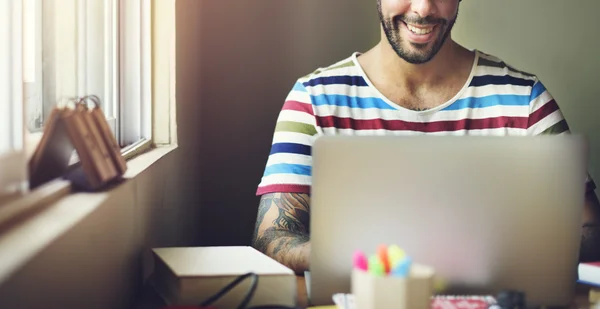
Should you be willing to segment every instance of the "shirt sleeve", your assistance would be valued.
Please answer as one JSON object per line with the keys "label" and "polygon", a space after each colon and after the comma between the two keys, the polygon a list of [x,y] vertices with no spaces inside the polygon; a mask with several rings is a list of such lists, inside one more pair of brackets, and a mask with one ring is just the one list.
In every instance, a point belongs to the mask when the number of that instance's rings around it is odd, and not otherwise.
{"label": "shirt sleeve", "polygon": [[293,88],[289,93],[278,116],[273,137],[271,149],[262,178],[257,190],[256,194],[261,195],[278,192],[310,194],[312,160],[311,149],[317,134],[316,122],[310,95],[302,83],[297,81]]}
{"label": "shirt sleeve", "polygon": [[[536,81],[532,89],[530,101],[530,112],[528,120],[528,135],[551,135],[570,134],[570,130],[566,120],[563,115],[557,102],[545,87],[542,82],[536,79]],[[586,180],[586,193],[596,189],[595,183],[588,173]]]}

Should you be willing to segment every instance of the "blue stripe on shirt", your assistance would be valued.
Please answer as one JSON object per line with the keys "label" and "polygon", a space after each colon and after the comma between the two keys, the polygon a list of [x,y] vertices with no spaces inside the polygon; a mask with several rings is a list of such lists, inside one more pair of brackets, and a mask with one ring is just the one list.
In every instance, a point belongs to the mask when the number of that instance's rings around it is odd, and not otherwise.
{"label": "blue stripe on shirt", "polygon": [[537,82],[533,87],[531,94],[531,98],[530,98],[532,101],[536,99],[542,94],[546,91],[546,89],[544,85],[540,82]]}
{"label": "blue stripe on shirt", "polygon": [[292,90],[294,91],[307,92],[306,88],[300,83],[298,82],[297,81],[294,85]]}
{"label": "blue stripe on shirt", "polygon": [[351,86],[368,86],[368,85],[362,76],[329,76],[327,77],[320,77],[314,78],[302,84],[307,87],[311,86],[324,85],[328,85],[339,84]]}
{"label": "blue stripe on shirt", "polygon": [[266,167],[264,174],[265,177],[275,174],[291,174],[300,175],[311,176],[311,166],[306,165],[281,163],[279,164],[274,164]]}
{"label": "blue stripe on shirt", "polygon": [[506,85],[523,86],[527,86],[531,87],[534,85],[534,81],[515,77],[507,75],[500,76],[489,75],[485,75],[481,76],[474,76],[470,85],[472,87],[477,87],[489,85]]}
{"label": "blue stripe on shirt", "polygon": [[312,101],[315,106],[320,106],[327,105],[343,107],[358,108],[373,108],[389,110],[393,110],[396,109],[389,105],[380,98],[368,97],[360,97],[341,95],[328,95],[325,94],[321,95],[312,96]]}
{"label": "blue stripe on shirt", "polygon": [[276,143],[272,145],[272,146],[270,154],[285,153],[289,153],[305,155],[311,155],[311,147],[307,145],[292,143]]}
{"label": "blue stripe on shirt", "polygon": [[452,104],[447,107],[443,109],[448,111],[453,110],[458,110],[468,108],[482,108],[496,106],[525,106],[529,105],[530,96],[514,95],[490,95],[492,96],[481,97],[479,98],[471,97],[458,100]]}

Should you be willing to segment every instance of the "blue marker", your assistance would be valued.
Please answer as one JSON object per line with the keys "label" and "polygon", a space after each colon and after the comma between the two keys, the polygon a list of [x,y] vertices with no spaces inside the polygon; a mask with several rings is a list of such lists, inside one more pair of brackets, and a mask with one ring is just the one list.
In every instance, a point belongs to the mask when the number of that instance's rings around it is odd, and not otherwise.
{"label": "blue marker", "polygon": [[410,257],[405,257],[397,266],[392,269],[390,274],[395,277],[407,277],[409,273],[412,263],[412,261]]}

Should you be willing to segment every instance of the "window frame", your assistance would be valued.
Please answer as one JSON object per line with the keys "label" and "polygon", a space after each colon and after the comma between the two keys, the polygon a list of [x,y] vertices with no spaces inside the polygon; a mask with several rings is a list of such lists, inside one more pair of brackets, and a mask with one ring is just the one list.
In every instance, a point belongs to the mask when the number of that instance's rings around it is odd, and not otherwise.
{"label": "window frame", "polygon": [[[93,39],[90,30],[97,24],[98,12],[91,7],[92,3],[87,0],[74,0],[73,5],[78,18],[75,22],[77,42],[75,54],[77,58],[75,62],[77,75],[75,88],[77,97],[95,93],[89,89],[94,85],[92,80],[98,76],[104,76],[104,85],[111,85],[104,89],[105,104],[103,108],[115,137],[122,147],[122,152],[127,153],[133,148],[142,146],[152,142],[152,5],[152,1],[136,0],[102,0],[104,15],[103,23],[105,36],[103,41]],[[44,43],[43,28],[44,13],[43,0],[23,0],[31,3],[35,9],[35,21],[31,15],[24,17],[34,24],[35,40],[27,50],[34,46],[35,51],[28,55],[30,66],[34,68],[30,74],[31,78],[25,85],[27,102],[26,106],[29,133],[43,133],[43,127],[38,128],[28,119],[40,119],[38,126],[45,122],[44,115],[48,115],[48,108],[53,105],[52,95],[44,94],[44,86],[49,87],[53,85],[44,85],[44,79],[50,80],[41,69],[44,65],[43,53]],[[100,68],[94,64],[100,56],[103,50],[104,67]],[[48,5],[59,5],[52,0]]]}
{"label": "window frame", "polygon": [[[43,45],[42,36],[42,0],[23,0],[23,12],[22,16],[23,22],[23,84],[25,97],[24,98],[24,108],[26,119],[26,132],[33,133],[41,133],[43,129],[44,116],[44,108],[42,100],[43,96],[42,48],[38,48]],[[35,14],[25,14],[27,9],[33,10]],[[33,119],[33,123],[29,122]]]}
{"label": "window frame", "polygon": [[[128,60],[120,59],[114,63],[115,77],[112,81],[115,85],[113,95],[118,96],[121,101],[128,98],[137,99],[139,109],[125,108],[114,100],[107,112],[109,125],[115,129],[117,140],[121,142],[132,136],[140,136],[140,140],[122,148],[123,157],[128,160],[153,148],[177,145],[175,91],[175,4],[159,0],[136,0],[132,2],[121,0],[110,0],[112,5],[104,10],[120,10],[118,17],[113,24],[104,25],[117,35],[115,53],[122,57],[126,55]],[[44,112],[41,98],[43,94],[42,49],[43,43],[42,0],[2,1],[4,7],[10,7],[13,15],[11,21],[15,26],[11,36],[11,43],[18,42],[11,51],[16,57],[5,57],[13,64],[10,79],[16,99],[10,102],[21,102],[21,104],[10,104],[16,117],[14,134],[18,150],[9,153],[0,153],[0,174],[9,175],[5,170],[11,169],[22,189],[18,196],[23,196],[28,191],[28,163],[43,134],[43,129],[34,131],[29,128],[29,107],[37,101],[40,115]],[[139,119],[137,126],[129,125],[126,132],[119,131],[116,116],[121,116],[121,123],[125,117],[133,117],[137,115]],[[7,187],[0,176],[0,205],[10,202],[2,194]],[[135,77],[139,79],[139,88],[129,88],[127,94],[118,91],[128,86]],[[35,7],[35,14],[24,15],[24,8],[28,5]],[[125,21],[129,21],[128,33],[121,26]],[[139,69],[135,74],[129,74],[128,67]],[[23,36],[27,31],[36,33],[25,38]],[[160,78],[153,74],[158,69]],[[75,155],[72,164],[78,163]],[[154,109],[159,109],[161,113],[155,113]],[[162,58],[152,57],[154,53]],[[25,50],[29,50],[30,54],[24,54]],[[155,97],[161,102],[154,102]],[[133,47],[136,43],[140,48]],[[132,25],[132,20],[137,22]]]}
{"label": "window frame", "polygon": [[130,153],[135,147],[146,147],[152,143],[152,56],[151,1],[143,0],[128,0],[119,2],[119,50],[120,54],[119,61],[120,82],[118,88],[118,92],[120,97],[119,102],[127,102],[127,104],[119,104],[118,112],[119,130],[119,143],[124,146],[123,153]]}
{"label": "window frame", "polygon": [[[97,11],[92,8],[88,0],[74,0],[75,10],[77,14],[76,27],[77,45],[76,56],[77,75],[76,82],[77,97],[91,94],[88,90],[93,83],[90,76],[95,73],[90,70],[103,48],[104,64],[101,73],[96,65],[96,76],[104,75],[104,85],[112,85],[104,89],[105,104],[104,109],[107,121],[121,147],[122,154],[127,159],[149,149],[153,146],[152,58],[152,7],[156,2],[141,0],[102,0],[104,21],[104,40],[102,44],[90,37],[90,31],[97,19]],[[25,86],[27,93],[26,109],[28,113],[27,120],[37,117],[44,123],[45,109],[53,104],[44,104],[44,96],[43,47],[44,43],[43,32],[44,9],[42,0],[25,0],[34,5],[35,13],[28,16],[30,22],[38,21],[33,30],[35,34],[34,52],[30,55],[31,66],[35,68],[31,73],[31,79]],[[43,133],[43,127],[36,129],[30,123],[25,133],[32,142],[28,144],[28,148],[35,148]],[[70,163],[75,165],[79,160],[75,153]],[[31,15],[35,15],[35,20],[31,21]],[[33,149],[28,149],[29,154],[33,153]],[[49,5],[58,5],[52,1]]]}
{"label": "window frame", "polygon": [[[151,22],[152,32],[151,51],[155,55],[152,59],[151,77],[151,87],[153,99],[149,108],[151,115],[152,140],[138,143],[123,149],[123,156],[127,159],[129,168],[124,178],[133,179],[156,163],[158,159],[178,148],[177,143],[176,88],[176,42],[175,1],[149,0],[152,4]],[[31,133],[25,124],[27,119],[26,99],[22,97],[21,104],[16,104],[21,110],[23,123],[19,130],[23,136],[23,151],[16,153],[12,156],[13,164],[5,165],[0,154],[0,174],[3,167],[14,168],[19,165],[23,168],[17,169],[23,182],[23,188],[22,193],[2,196],[3,185],[0,178],[0,225],[13,227],[14,220],[34,220],[44,213],[39,211],[51,204],[62,201],[72,194],[76,194],[68,181],[56,179],[32,191],[28,187],[28,161],[31,157],[42,136],[42,132]],[[93,201],[87,198],[94,196],[86,193],[86,201]],[[100,196],[111,192],[100,192]],[[24,21],[21,14],[18,21]],[[24,0],[28,1],[46,1],[44,0]],[[26,83],[17,83],[22,87]],[[22,65],[17,67],[22,70]],[[77,207],[72,210],[80,209]]]}
{"label": "window frame", "polygon": [[[118,138],[119,134],[117,123],[116,108],[118,104],[118,56],[118,25],[119,13],[117,0],[105,0],[95,5],[103,7],[102,22],[98,22],[97,7],[93,8],[94,2],[86,0],[77,0],[77,13],[78,61],[77,96],[82,97],[91,94],[100,94],[95,91],[89,91],[96,84],[94,80],[100,75],[104,86],[102,97],[104,101],[103,111],[115,137]],[[93,28],[99,24],[103,26],[103,40],[98,40],[93,34]],[[97,59],[102,59],[102,66],[96,65]]]}
{"label": "window frame", "polygon": [[0,1],[0,24],[6,31],[0,32],[0,77],[0,131],[9,133],[4,136],[0,136],[0,201],[17,194],[23,193],[27,185],[27,166],[24,157],[24,133],[22,129],[24,125],[24,109],[23,104],[14,104],[23,101],[23,88],[22,45],[23,21],[21,17],[23,7],[21,1]]}

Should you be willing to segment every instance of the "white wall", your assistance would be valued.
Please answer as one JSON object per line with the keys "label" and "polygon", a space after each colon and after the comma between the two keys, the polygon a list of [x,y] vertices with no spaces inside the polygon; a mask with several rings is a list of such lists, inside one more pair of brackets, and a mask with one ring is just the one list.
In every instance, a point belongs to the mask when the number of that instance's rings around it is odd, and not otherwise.
{"label": "white wall", "polygon": [[468,48],[476,48],[502,58],[508,63],[539,76],[561,107],[572,130],[576,133],[587,134],[591,144],[590,169],[597,183],[600,183],[600,123],[597,119],[600,114],[600,56],[600,36],[598,32],[600,28],[600,0],[579,0],[575,1],[555,0],[465,0],[461,5],[458,21],[453,32],[453,37]]}

